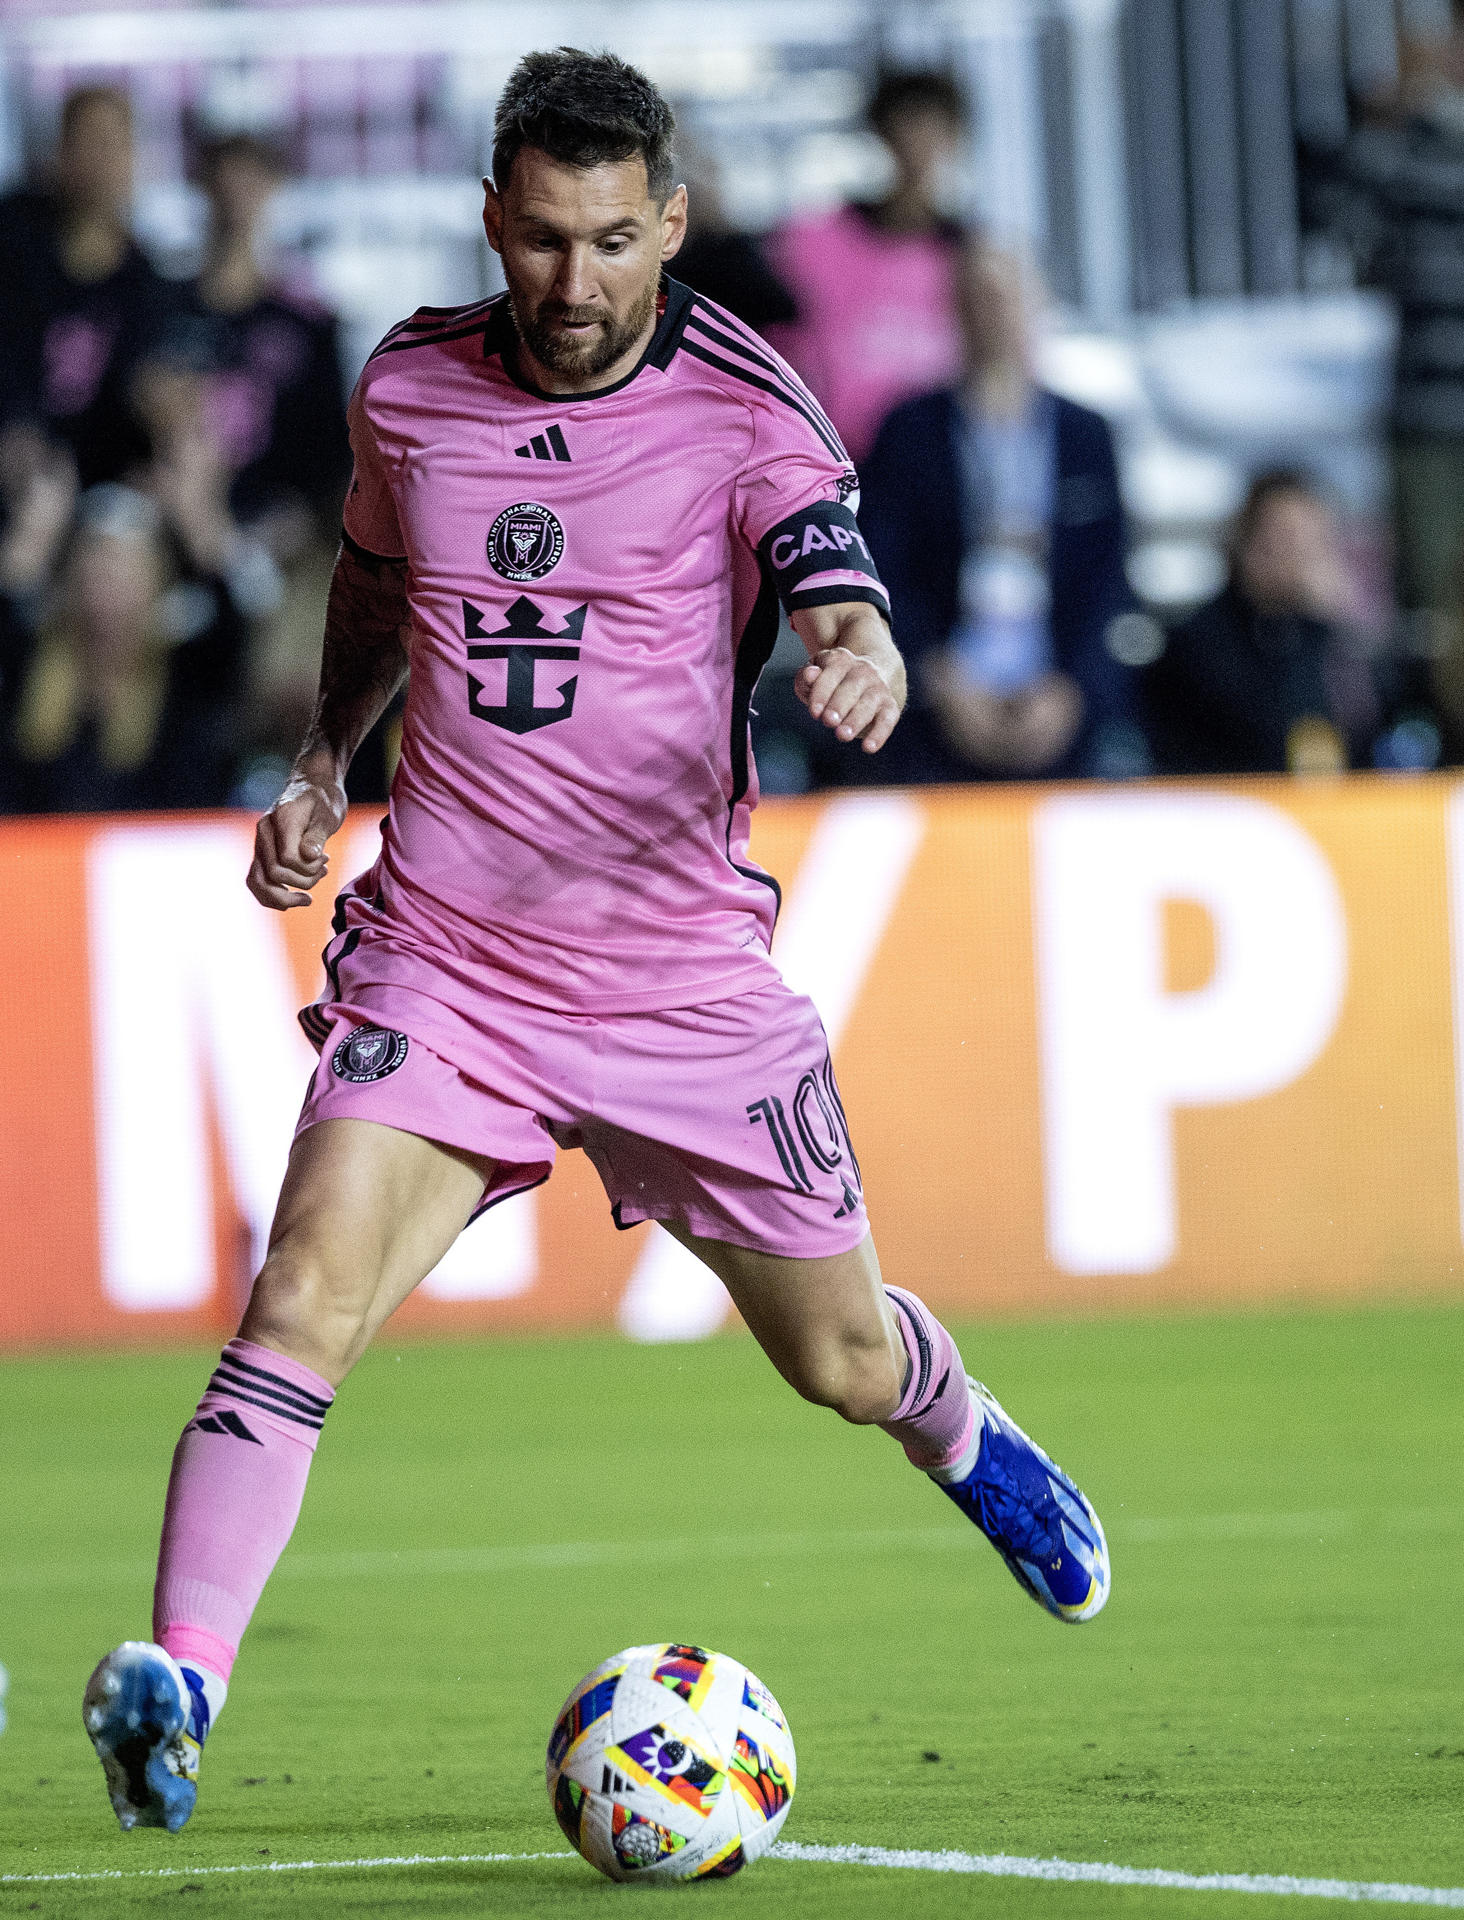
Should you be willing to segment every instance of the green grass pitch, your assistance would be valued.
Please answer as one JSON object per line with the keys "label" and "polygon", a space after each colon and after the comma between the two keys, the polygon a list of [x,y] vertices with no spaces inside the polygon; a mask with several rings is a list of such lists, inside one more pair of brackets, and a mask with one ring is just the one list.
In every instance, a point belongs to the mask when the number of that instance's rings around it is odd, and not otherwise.
{"label": "green grass pitch", "polygon": [[[990,1549],[880,1433],[855,1431],[795,1400],[744,1336],[650,1350],[603,1337],[430,1347],[378,1342],[328,1421],[300,1527],[246,1640],[231,1700],[205,1755],[199,1810],[183,1835],[117,1833],[78,1713],[84,1677],[108,1645],[147,1632],[149,1576],[168,1458],[213,1358],[202,1353],[11,1360],[0,1367],[0,1656],[11,1672],[11,1726],[0,1741],[0,1875],[38,1875],[417,1854],[554,1853],[564,1848],[542,1788],[542,1752],[560,1697],[585,1669],[626,1643],[668,1637],[726,1648],[764,1677],[790,1713],[801,1768],[788,1839],[1038,1856],[1182,1869],[1464,1885],[1464,1490],[1459,1482],[1464,1309],[1392,1309],[960,1329],[967,1361],[1088,1489],[1109,1526],[1115,1589],[1106,1613],[1080,1629],[1053,1622],[1023,1596]],[[610,1886],[576,1858],[216,1877],[0,1883],[0,1914],[334,1916],[591,1915],[650,1898],[658,1911],[761,1915],[1262,1916],[1339,1910],[1317,1899],[1039,1883],[770,1860],[729,1881],[657,1892]]]}

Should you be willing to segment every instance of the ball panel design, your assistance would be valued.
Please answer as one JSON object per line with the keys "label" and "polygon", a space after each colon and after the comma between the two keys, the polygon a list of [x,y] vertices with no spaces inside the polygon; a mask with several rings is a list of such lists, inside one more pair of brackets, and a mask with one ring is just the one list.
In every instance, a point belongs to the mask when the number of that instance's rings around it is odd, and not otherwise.
{"label": "ball panel design", "polygon": [[793,1744],[785,1718],[772,1694],[736,1660],[687,1643],[658,1643],[628,1650],[602,1663],[572,1691],[553,1729],[546,1758],[546,1776],[556,1819],[570,1844],[611,1879],[723,1877],[766,1852],[786,1816],[796,1778]]}
{"label": "ball panel design", "polygon": [[778,1730],[786,1732],[787,1722],[777,1701],[769,1689],[756,1676],[744,1670],[743,1705],[761,1716]]}
{"label": "ball panel design", "polygon": [[616,1802],[611,1813],[612,1845],[617,1863],[627,1875],[655,1867],[687,1846],[686,1837]]}
{"label": "ball panel design", "polygon": [[740,1835],[736,1835],[720,1847],[691,1872],[683,1876],[688,1879],[710,1877],[727,1877],[741,1870],[747,1861]]}
{"label": "ball panel design", "polygon": [[559,1769],[590,1727],[610,1713],[621,1676],[614,1672],[577,1691],[570,1699],[557,1722],[548,1747],[547,1764],[550,1770]]}

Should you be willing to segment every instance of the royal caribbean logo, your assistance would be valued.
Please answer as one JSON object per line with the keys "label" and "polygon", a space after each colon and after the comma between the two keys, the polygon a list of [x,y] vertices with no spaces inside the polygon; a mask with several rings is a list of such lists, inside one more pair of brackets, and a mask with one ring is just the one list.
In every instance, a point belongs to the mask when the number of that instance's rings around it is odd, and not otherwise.
{"label": "royal caribbean logo", "polygon": [[587,603],[569,611],[558,633],[543,626],[544,609],[522,594],[507,609],[506,624],[498,629],[484,629],[485,611],[464,598],[462,604],[469,661],[504,663],[495,684],[502,697],[496,699],[485,681],[468,672],[469,710],[475,717],[520,736],[571,718],[579,676],[569,677],[568,665],[579,660]]}
{"label": "royal caribbean logo", "polygon": [[533,502],[522,502],[506,508],[493,522],[487,536],[486,549],[489,563],[498,574],[509,581],[520,583],[536,579],[548,573],[560,561],[564,548],[564,534],[560,521],[547,507]]}

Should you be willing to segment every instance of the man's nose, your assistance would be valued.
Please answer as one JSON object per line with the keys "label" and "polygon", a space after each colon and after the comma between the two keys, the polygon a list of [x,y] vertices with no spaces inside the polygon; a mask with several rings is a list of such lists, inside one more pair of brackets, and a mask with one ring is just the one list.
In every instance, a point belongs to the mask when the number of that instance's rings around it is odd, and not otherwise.
{"label": "man's nose", "polygon": [[590,248],[575,245],[568,248],[562,258],[554,289],[556,297],[566,306],[580,306],[594,304],[598,291],[591,268]]}

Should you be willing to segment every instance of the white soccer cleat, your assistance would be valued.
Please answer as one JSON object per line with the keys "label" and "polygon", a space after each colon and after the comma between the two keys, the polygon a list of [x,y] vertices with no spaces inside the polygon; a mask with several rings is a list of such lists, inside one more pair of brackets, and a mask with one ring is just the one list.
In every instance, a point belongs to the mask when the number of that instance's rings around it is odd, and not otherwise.
{"label": "white soccer cleat", "polygon": [[151,1643],[126,1642],[104,1657],[91,1676],[84,1695],[83,1723],[105,1771],[112,1806],[124,1832],[138,1826],[164,1827],[171,1832],[179,1831],[193,1812],[201,1744],[191,1691],[179,1666],[164,1649]]}

